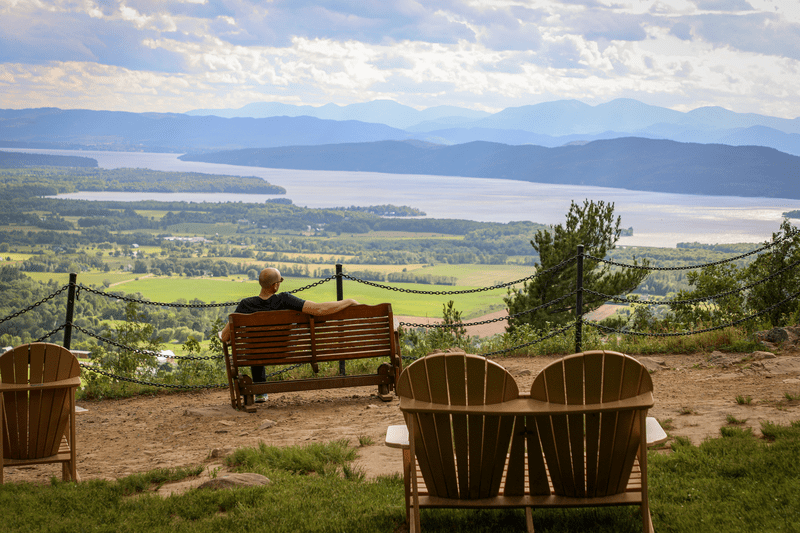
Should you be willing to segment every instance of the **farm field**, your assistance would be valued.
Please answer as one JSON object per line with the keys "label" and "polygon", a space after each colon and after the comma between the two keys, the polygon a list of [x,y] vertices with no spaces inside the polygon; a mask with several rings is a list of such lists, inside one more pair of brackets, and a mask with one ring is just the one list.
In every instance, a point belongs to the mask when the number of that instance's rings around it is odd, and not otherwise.
{"label": "farm field", "polygon": [[[128,295],[140,294],[143,298],[153,301],[173,303],[181,299],[188,301],[195,299],[208,303],[233,302],[258,293],[258,283],[241,275],[215,278],[202,278],[171,276],[158,277],[125,273],[79,273],[77,283],[97,286],[102,290],[118,292]],[[345,279],[343,283],[344,298],[353,298],[362,303],[372,304],[386,302],[392,303],[394,313],[400,315],[441,318],[443,304],[452,299],[465,319],[475,317],[505,308],[503,297],[506,293],[505,288],[474,293],[451,295],[424,295],[404,292],[410,290],[433,292],[447,292],[480,288],[486,285],[435,285],[380,282],[382,286],[393,287],[398,290],[388,290]],[[336,286],[334,281],[330,281],[297,294],[301,298],[316,301],[336,300]],[[320,280],[313,278],[287,277],[281,289],[289,292]],[[41,281],[55,280],[65,285],[69,280],[69,274],[53,273],[28,273],[32,278]],[[101,287],[104,280],[111,281],[112,285],[107,288]]]}

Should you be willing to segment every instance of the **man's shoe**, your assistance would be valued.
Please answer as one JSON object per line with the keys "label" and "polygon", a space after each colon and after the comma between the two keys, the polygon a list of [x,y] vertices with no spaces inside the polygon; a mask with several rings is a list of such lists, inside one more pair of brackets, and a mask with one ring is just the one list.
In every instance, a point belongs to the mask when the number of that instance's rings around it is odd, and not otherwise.
{"label": "man's shoe", "polygon": [[256,394],[255,397],[254,402],[257,403],[262,403],[266,402],[268,398],[268,394]]}

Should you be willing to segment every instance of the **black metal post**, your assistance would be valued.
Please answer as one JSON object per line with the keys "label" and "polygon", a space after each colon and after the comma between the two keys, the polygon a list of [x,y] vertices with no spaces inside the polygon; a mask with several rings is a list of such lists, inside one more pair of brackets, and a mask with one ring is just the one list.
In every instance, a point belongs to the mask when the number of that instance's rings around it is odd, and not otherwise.
{"label": "black metal post", "polygon": [[582,336],[583,314],[583,273],[584,251],[584,245],[577,245],[577,258],[576,309],[575,352],[578,353],[582,352]]}
{"label": "black metal post", "polygon": [[[342,268],[342,264],[335,264],[336,278],[337,300],[338,301],[344,300],[343,289]],[[340,359],[339,364],[339,374],[343,376],[346,374],[345,365],[345,361]]]}
{"label": "black metal post", "polygon": [[63,346],[69,350],[71,346],[72,325],[74,314],[74,308],[77,283],[77,273],[70,273],[67,299],[67,303],[65,324],[63,340]]}

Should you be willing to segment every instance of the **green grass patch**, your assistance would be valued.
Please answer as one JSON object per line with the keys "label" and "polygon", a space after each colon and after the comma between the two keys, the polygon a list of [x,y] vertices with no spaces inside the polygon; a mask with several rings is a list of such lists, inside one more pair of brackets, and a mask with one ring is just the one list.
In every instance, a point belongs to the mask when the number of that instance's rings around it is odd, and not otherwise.
{"label": "green grass patch", "polygon": [[[506,308],[502,298],[506,294],[504,289],[452,296],[431,294],[422,295],[410,293],[404,290],[449,291],[476,288],[469,286],[447,286],[381,282],[383,286],[393,287],[399,290],[388,290],[345,279],[343,285],[345,298],[353,298],[364,304],[391,303],[394,314],[441,318],[443,303],[450,299],[456,300],[456,306],[467,318]],[[111,290],[132,294],[139,293],[146,299],[162,302],[174,302],[180,299],[190,300],[196,298],[204,302],[233,302],[258,293],[259,287],[256,281],[243,281],[241,276],[210,278],[191,278],[172,276],[168,277],[143,277],[111,288]],[[316,287],[297,293],[297,297],[318,302],[336,300],[336,281],[328,281]],[[287,277],[280,290],[291,291],[315,283],[317,279]],[[131,273],[126,277],[131,280]],[[84,275],[79,275],[80,282]]]}
{"label": "green grass patch", "polygon": [[[390,532],[403,527],[405,519],[402,477],[394,475],[367,480],[352,466],[358,448],[343,441],[280,448],[265,445],[237,450],[227,461],[236,471],[261,473],[272,482],[262,487],[219,490],[193,490],[164,499],[149,492],[164,483],[198,475],[203,467],[157,470],[112,481],[96,480],[76,484],[53,481],[51,485],[6,482],[0,489],[0,505],[3,509],[3,530],[11,533],[37,531],[169,532],[268,531],[272,533],[323,531],[355,533]],[[775,531],[795,532],[800,521],[800,493],[795,489],[800,470],[800,421],[787,426],[765,423],[761,429],[773,439],[770,443],[745,431],[729,431],[696,447],[683,438],[674,440],[672,453],[650,453],[649,478],[651,512],[655,530],[679,533]],[[630,533],[642,531],[637,507],[533,510],[535,531],[549,533],[608,532]],[[421,516],[423,530],[432,533],[460,531],[502,533],[525,530],[523,510],[423,509]]]}
{"label": "green grass patch", "polygon": [[4,260],[17,261],[23,261],[33,256],[33,254],[25,253],[4,252],[6,253],[0,253],[0,257]]}
{"label": "green grass patch", "polygon": [[200,223],[184,222],[168,226],[164,231],[176,236],[198,236],[213,235],[217,234],[222,235],[232,235],[236,233],[238,228],[238,224],[228,223]]}

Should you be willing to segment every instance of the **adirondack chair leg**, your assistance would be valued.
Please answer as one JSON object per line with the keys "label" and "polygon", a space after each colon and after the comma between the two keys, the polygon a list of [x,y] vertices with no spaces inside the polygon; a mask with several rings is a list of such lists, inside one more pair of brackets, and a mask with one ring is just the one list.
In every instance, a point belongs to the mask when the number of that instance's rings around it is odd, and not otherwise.
{"label": "adirondack chair leg", "polygon": [[409,464],[413,505],[413,510],[411,510],[412,517],[409,521],[409,529],[410,533],[421,533],[420,509],[419,504],[419,493],[416,472],[416,459],[415,440],[413,429],[413,424],[409,424],[409,440],[410,448],[409,450],[410,460]]}
{"label": "adirondack chair leg", "polygon": [[403,462],[404,484],[404,490],[406,513],[406,521],[410,526],[411,520],[411,485],[410,487],[411,465],[410,448],[408,448],[403,450]]}
{"label": "adirondack chair leg", "polygon": [[525,509],[526,527],[528,533],[534,533],[534,528],[532,516],[532,510],[530,507],[526,507]]}

